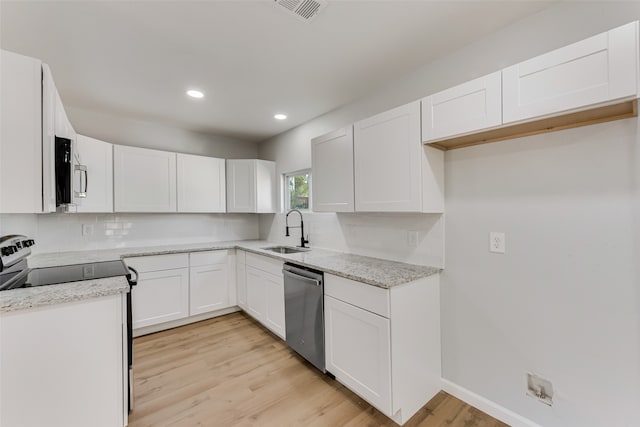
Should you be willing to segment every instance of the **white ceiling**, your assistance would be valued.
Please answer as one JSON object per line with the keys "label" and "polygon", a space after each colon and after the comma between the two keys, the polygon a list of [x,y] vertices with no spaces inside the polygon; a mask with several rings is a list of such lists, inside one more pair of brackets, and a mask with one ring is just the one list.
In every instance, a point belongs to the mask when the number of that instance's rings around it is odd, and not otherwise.
{"label": "white ceiling", "polygon": [[[271,0],[235,1],[1,1],[0,6],[2,48],[39,58],[50,65],[65,105],[154,121],[193,130],[257,141],[263,140],[347,103],[444,54],[548,6],[549,1],[331,1],[315,20],[306,23],[287,13]],[[203,100],[188,99],[184,92],[189,88],[198,88],[207,94]],[[272,119],[275,112],[286,112],[290,118],[282,122]]]}

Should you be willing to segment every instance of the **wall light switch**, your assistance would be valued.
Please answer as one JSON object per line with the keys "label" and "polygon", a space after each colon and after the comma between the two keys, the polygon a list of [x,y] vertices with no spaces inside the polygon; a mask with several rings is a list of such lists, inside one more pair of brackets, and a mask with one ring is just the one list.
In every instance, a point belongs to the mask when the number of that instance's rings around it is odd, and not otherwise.
{"label": "wall light switch", "polygon": [[499,253],[504,254],[505,252],[506,243],[505,232],[490,232],[489,237],[489,251],[495,253]]}

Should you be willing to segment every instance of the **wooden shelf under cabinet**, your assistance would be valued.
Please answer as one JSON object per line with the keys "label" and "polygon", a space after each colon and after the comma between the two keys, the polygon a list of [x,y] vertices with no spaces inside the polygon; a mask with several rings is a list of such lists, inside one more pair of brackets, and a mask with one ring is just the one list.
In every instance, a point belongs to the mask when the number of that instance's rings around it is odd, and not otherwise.
{"label": "wooden shelf under cabinet", "polygon": [[529,122],[505,126],[489,130],[441,140],[424,144],[443,150],[448,150],[528,136],[589,125],[638,116],[638,99],[632,100],[552,117],[545,118]]}

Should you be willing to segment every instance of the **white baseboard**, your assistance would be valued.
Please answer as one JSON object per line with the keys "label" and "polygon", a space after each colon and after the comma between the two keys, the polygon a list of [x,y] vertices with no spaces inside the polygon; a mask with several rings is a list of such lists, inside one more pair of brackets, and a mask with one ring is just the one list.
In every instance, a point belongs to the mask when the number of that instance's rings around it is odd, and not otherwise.
{"label": "white baseboard", "polygon": [[133,329],[133,338],[137,337],[185,325],[196,322],[209,319],[239,311],[241,309],[237,306],[231,307],[207,313],[197,315],[163,323],[135,329]]}
{"label": "white baseboard", "polygon": [[442,384],[443,390],[468,404],[513,427],[543,427],[538,424],[479,395],[446,379],[442,378]]}

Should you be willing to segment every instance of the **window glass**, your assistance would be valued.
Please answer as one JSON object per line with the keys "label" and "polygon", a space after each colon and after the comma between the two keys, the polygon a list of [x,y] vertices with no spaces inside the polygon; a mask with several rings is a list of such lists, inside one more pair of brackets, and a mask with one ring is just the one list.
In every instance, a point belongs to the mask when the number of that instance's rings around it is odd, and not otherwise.
{"label": "window glass", "polygon": [[286,201],[286,206],[287,210],[293,209],[304,210],[309,210],[310,206],[310,171],[297,172],[299,173],[285,175]]}

